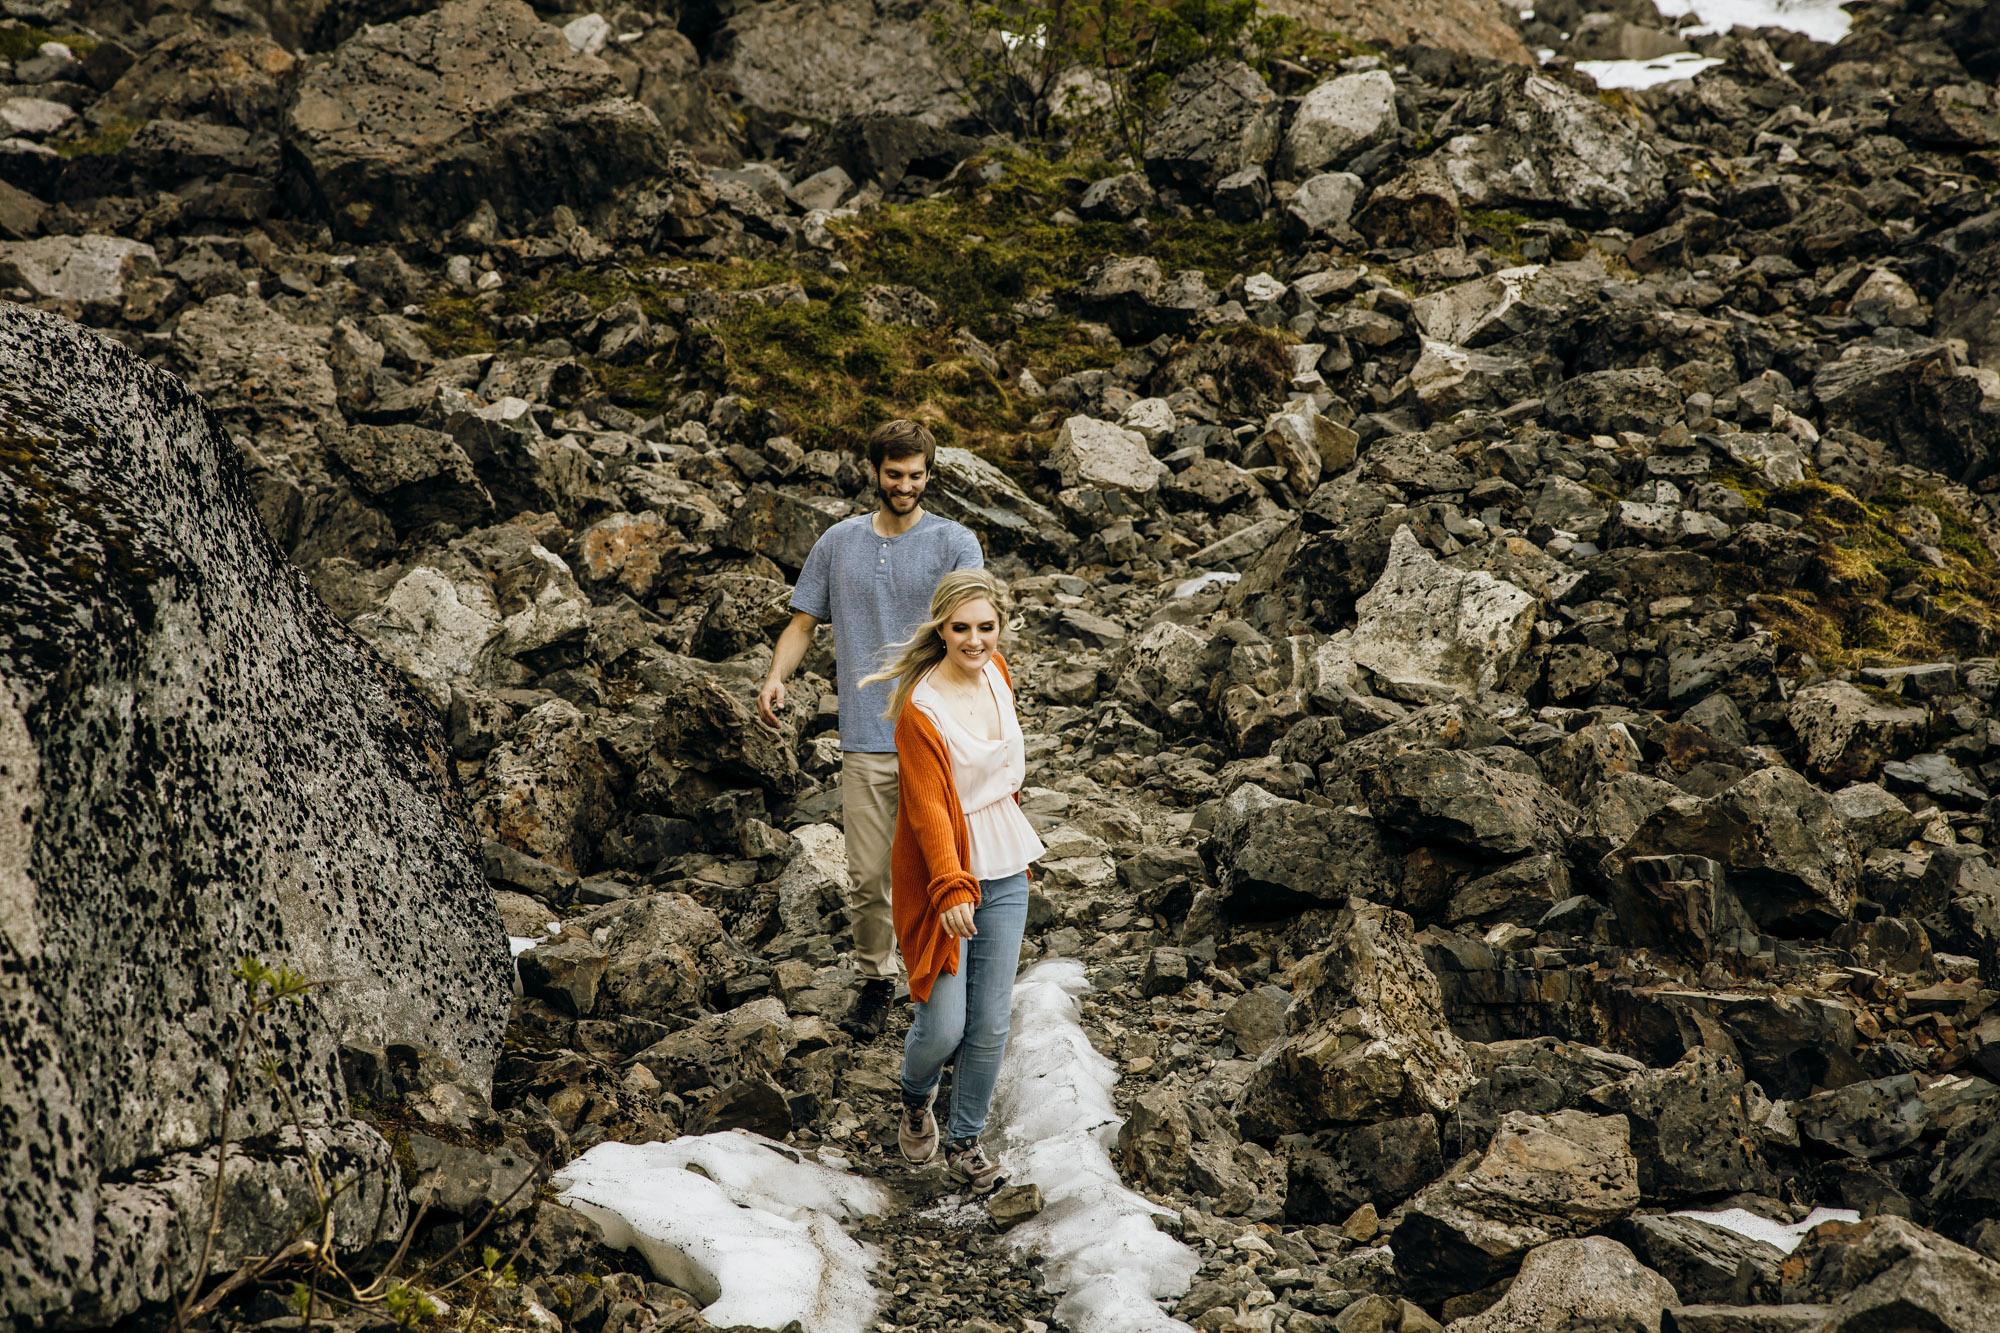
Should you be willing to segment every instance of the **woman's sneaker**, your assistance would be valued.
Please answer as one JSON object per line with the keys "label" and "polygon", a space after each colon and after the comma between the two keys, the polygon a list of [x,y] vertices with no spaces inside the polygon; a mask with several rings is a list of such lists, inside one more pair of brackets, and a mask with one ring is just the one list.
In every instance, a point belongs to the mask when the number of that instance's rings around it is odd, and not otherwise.
{"label": "woman's sneaker", "polygon": [[904,1101],[898,1120],[898,1144],[903,1156],[912,1164],[926,1163],[935,1155],[939,1139],[939,1130],[932,1108],[936,1095],[934,1090],[922,1103],[913,1105]]}
{"label": "woman's sneaker", "polygon": [[953,1176],[968,1185],[973,1191],[983,1193],[992,1189],[1005,1179],[1000,1167],[987,1156],[977,1140],[965,1140],[948,1145],[946,1156],[948,1168]]}

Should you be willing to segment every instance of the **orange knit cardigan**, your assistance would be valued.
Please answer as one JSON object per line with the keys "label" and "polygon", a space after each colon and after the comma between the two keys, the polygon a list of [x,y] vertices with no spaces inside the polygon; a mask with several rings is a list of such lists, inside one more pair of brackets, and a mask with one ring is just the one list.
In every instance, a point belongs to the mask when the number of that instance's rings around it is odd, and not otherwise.
{"label": "orange knit cardigan", "polygon": [[[954,782],[949,751],[941,733],[922,709],[905,704],[895,729],[899,768],[899,802],[891,859],[893,916],[898,942],[909,976],[911,997],[926,1003],[938,974],[958,971],[958,941],[942,928],[941,915],[955,905],[980,903],[980,882],[966,870],[969,859],[969,830]],[[1014,685],[1003,655],[996,653],[994,659],[1011,692]]]}

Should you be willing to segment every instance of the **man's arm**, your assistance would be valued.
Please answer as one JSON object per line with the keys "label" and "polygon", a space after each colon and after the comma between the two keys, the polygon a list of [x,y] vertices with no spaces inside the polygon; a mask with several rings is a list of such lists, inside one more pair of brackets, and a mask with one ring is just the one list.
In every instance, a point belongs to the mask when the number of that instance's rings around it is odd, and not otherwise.
{"label": "man's arm", "polygon": [[782,632],[774,648],[771,667],[757,698],[758,714],[765,725],[775,729],[780,726],[777,712],[786,706],[785,682],[809,650],[819,619],[808,613],[795,610],[791,621]]}

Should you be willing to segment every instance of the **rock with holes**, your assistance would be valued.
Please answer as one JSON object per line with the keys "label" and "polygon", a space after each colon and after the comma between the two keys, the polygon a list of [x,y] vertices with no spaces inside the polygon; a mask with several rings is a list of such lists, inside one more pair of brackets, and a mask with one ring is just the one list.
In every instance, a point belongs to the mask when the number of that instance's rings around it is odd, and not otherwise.
{"label": "rock with holes", "polygon": [[1573,1110],[1558,1110],[1547,1115],[1507,1112],[1484,1156],[1461,1163],[1411,1202],[1391,1239],[1399,1270],[1414,1286],[1442,1293],[1476,1290],[1510,1273],[1528,1252],[1555,1240],[1580,1236],[1607,1226],[1632,1212],[1641,1201],[1637,1162],[1630,1148],[1628,1124],[1623,1116],[1595,1116]]}
{"label": "rock with holes", "polygon": [[363,27],[302,78],[283,122],[287,148],[309,205],[345,240],[395,239],[414,229],[449,228],[486,202],[501,219],[519,224],[561,205],[588,206],[666,167],[669,142],[655,114],[627,96],[617,74],[595,57],[579,51],[520,0],[451,0],[439,8],[393,23]]}
{"label": "rock with holes", "polygon": [[106,1327],[188,1288],[197,1256],[185,1239],[205,1222],[237,1017],[248,995],[239,960],[286,967],[317,983],[304,1006],[282,1005],[256,1028],[284,1083],[253,1079],[233,1100],[233,1128],[260,1149],[230,1156],[231,1206],[203,1279],[280,1248],[312,1217],[306,1148],[355,1184],[332,1209],[333,1236],[345,1250],[368,1246],[384,1218],[400,1217],[402,1186],[386,1142],[348,1114],[336,1056],[343,1042],[419,1044],[454,1059],[475,1086],[489,1080],[507,1010],[511,967],[437,717],[412,688],[334,618],[270,541],[250,500],[235,447],[184,384],[70,323],[15,305],[0,305],[0,528],[0,809],[0,930],[9,962],[0,983],[0,1209],[0,1315],[23,1327],[57,1319]]}
{"label": "rock with holes", "polygon": [[1329,930],[1336,944],[1300,964],[1286,1035],[1259,1058],[1237,1108],[1244,1133],[1258,1137],[1308,1131],[1332,1124],[1366,1124],[1401,1115],[1449,1110],[1472,1081],[1463,1046],[1445,1021],[1437,980],[1426,964],[1408,915],[1355,899]]}

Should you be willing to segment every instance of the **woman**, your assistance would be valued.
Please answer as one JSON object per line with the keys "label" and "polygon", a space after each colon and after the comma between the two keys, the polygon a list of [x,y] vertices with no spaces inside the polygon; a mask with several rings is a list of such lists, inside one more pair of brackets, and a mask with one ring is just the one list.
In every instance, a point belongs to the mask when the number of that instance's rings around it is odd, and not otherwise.
{"label": "woman", "polygon": [[940,1132],[932,1110],[943,1067],[956,1054],[953,1095],[946,1127],[946,1160],[953,1175],[981,1193],[998,1185],[1002,1173],[978,1144],[1007,1042],[1012,992],[1028,908],[1028,866],[1046,850],[1017,804],[1026,764],[1009,672],[998,650],[1006,600],[1000,583],[986,569],[964,569],[945,574],[932,596],[929,617],[881,672],[869,679],[895,682],[886,716],[895,720],[900,799],[892,853],[893,912],[899,944],[908,973],[915,1018],[905,1042],[898,1146],[912,1164],[932,1159]]}

